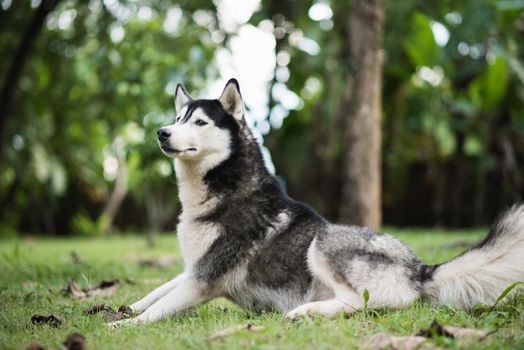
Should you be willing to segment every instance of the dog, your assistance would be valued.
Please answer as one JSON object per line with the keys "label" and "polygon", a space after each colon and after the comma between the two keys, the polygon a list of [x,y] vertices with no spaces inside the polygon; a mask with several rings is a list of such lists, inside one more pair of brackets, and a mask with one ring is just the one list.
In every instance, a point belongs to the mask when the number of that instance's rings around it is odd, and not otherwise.
{"label": "dog", "polygon": [[[244,118],[244,107],[238,82],[231,78],[217,100],[193,99],[181,84],[177,85],[175,97],[176,121],[158,130],[158,143],[165,156],[173,157],[182,208],[177,231],[185,267],[184,272],[156,289],[130,307],[138,316],[108,324],[111,329],[122,325],[157,321],[218,297],[228,298],[243,308],[257,311],[278,310],[291,320],[308,315],[334,316],[342,312],[349,313],[361,310],[364,306],[402,308],[422,298],[433,304],[445,304],[469,309],[476,303],[492,304],[509,284],[524,280],[524,205],[512,206],[494,223],[487,237],[474,247],[446,263],[430,266],[421,262],[409,247],[390,235],[377,233],[365,227],[337,225],[327,221],[308,206],[287,197],[276,178],[266,170],[260,148]],[[364,300],[364,294],[368,294],[370,300]]]}

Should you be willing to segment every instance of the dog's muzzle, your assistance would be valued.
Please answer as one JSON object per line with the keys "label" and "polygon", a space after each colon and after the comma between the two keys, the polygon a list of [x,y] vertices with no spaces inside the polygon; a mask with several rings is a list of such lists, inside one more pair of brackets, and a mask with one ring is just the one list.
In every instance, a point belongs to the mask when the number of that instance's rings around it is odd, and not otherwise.
{"label": "dog's muzzle", "polygon": [[158,139],[160,142],[164,142],[169,139],[170,135],[171,137],[171,133],[168,129],[164,128],[160,128],[159,130],[158,128],[157,135]]}

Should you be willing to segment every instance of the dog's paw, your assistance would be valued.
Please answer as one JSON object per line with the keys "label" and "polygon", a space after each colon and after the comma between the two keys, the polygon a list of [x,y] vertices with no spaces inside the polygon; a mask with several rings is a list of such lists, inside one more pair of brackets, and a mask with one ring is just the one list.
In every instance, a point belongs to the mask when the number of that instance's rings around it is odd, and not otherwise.
{"label": "dog's paw", "polygon": [[299,307],[289,312],[285,315],[285,319],[288,321],[292,322],[296,321],[300,318],[308,316],[308,310],[304,308]]}
{"label": "dog's paw", "polygon": [[106,323],[106,328],[110,330],[115,330],[121,327],[122,323],[122,321],[113,321],[115,322]]}
{"label": "dog's paw", "polygon": [[111,330],[115,330],[121,328],[122,326],[136,324],[138,323],[136,319],[135,318],[131,318],[129,319],[125,319],[108,323],[106,325],[107,329]]}

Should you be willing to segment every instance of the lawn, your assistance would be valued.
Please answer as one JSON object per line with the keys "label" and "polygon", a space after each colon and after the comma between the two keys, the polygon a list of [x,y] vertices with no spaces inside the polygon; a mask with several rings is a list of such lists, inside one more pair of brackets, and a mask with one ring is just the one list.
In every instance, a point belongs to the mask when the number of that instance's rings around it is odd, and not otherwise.
{"label": "lawn", "polygon": [[[470,313],[449,307],[433,308],[419,301],[406,310],[370,310],[349,316],[342,315],[334,319],[308,318],[292,323],[286,322],[279,313],[257,314],[245,311],[225,300],[217,300],[197,308],[189,314],[156,323],[110,331],[104,325],[106,317],[103,313],[90,316],[82,314],[85,308],[103,302],[115,307],[134,302],[158,285],[180,272],[183,267],[180,260],[169,267],[162,268],[143,266],[139,261],[149,258],[171,256],[180,257],[175,235],[160,235],[154,248],[148,248],[144,237],[132,235],[104,238],[87,238],[53,239],[34,238],[0,241],[0,349],[24,348],[34,340],[47,347],[59,348],[69,333],[78,332],[85,336],[90,349],[300,349],[339,349],[362,348],[369,337],[382,331],[397,335],[411,335],[429,326],[435,318],[442,324],[496,331],[482,340],[468,344],[467,349],[524,349],[524,297],[520,295],[494,310],[485,308],[483,312]],[[473,243],[483,236],[484,231],[395,230],[388,230],[409,244],[426,263],[437,263],[460,253],[468,242]],[[93,296],[83,299],[74,299],[60,291],[72,277],[82,286],[97,284],[100,280],[118,278],[123,284],[113,295],[103,298]],[[257,333],[243,330],[226,337],[213,340],[205,339],[211,334],[226,327],[248,323],[265,327]],[[66,320],[59,329],[47,325],[31,325],[31,316],[37,314],[57,314]],[[429,343],[443,347],[460,348],[458,341],[438,336]],[[72,260],[72,251],[78,258]]]}

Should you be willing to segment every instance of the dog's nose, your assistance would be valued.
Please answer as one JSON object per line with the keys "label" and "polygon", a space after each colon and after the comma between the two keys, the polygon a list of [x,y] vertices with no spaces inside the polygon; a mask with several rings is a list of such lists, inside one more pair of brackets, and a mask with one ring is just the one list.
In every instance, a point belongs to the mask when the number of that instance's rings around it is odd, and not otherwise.
{"label": "dog's nose", "polygon": [[166,140],[171,136],[171,132],[165,128],[159,128],[157,132],[158,139],[162,141]]}

